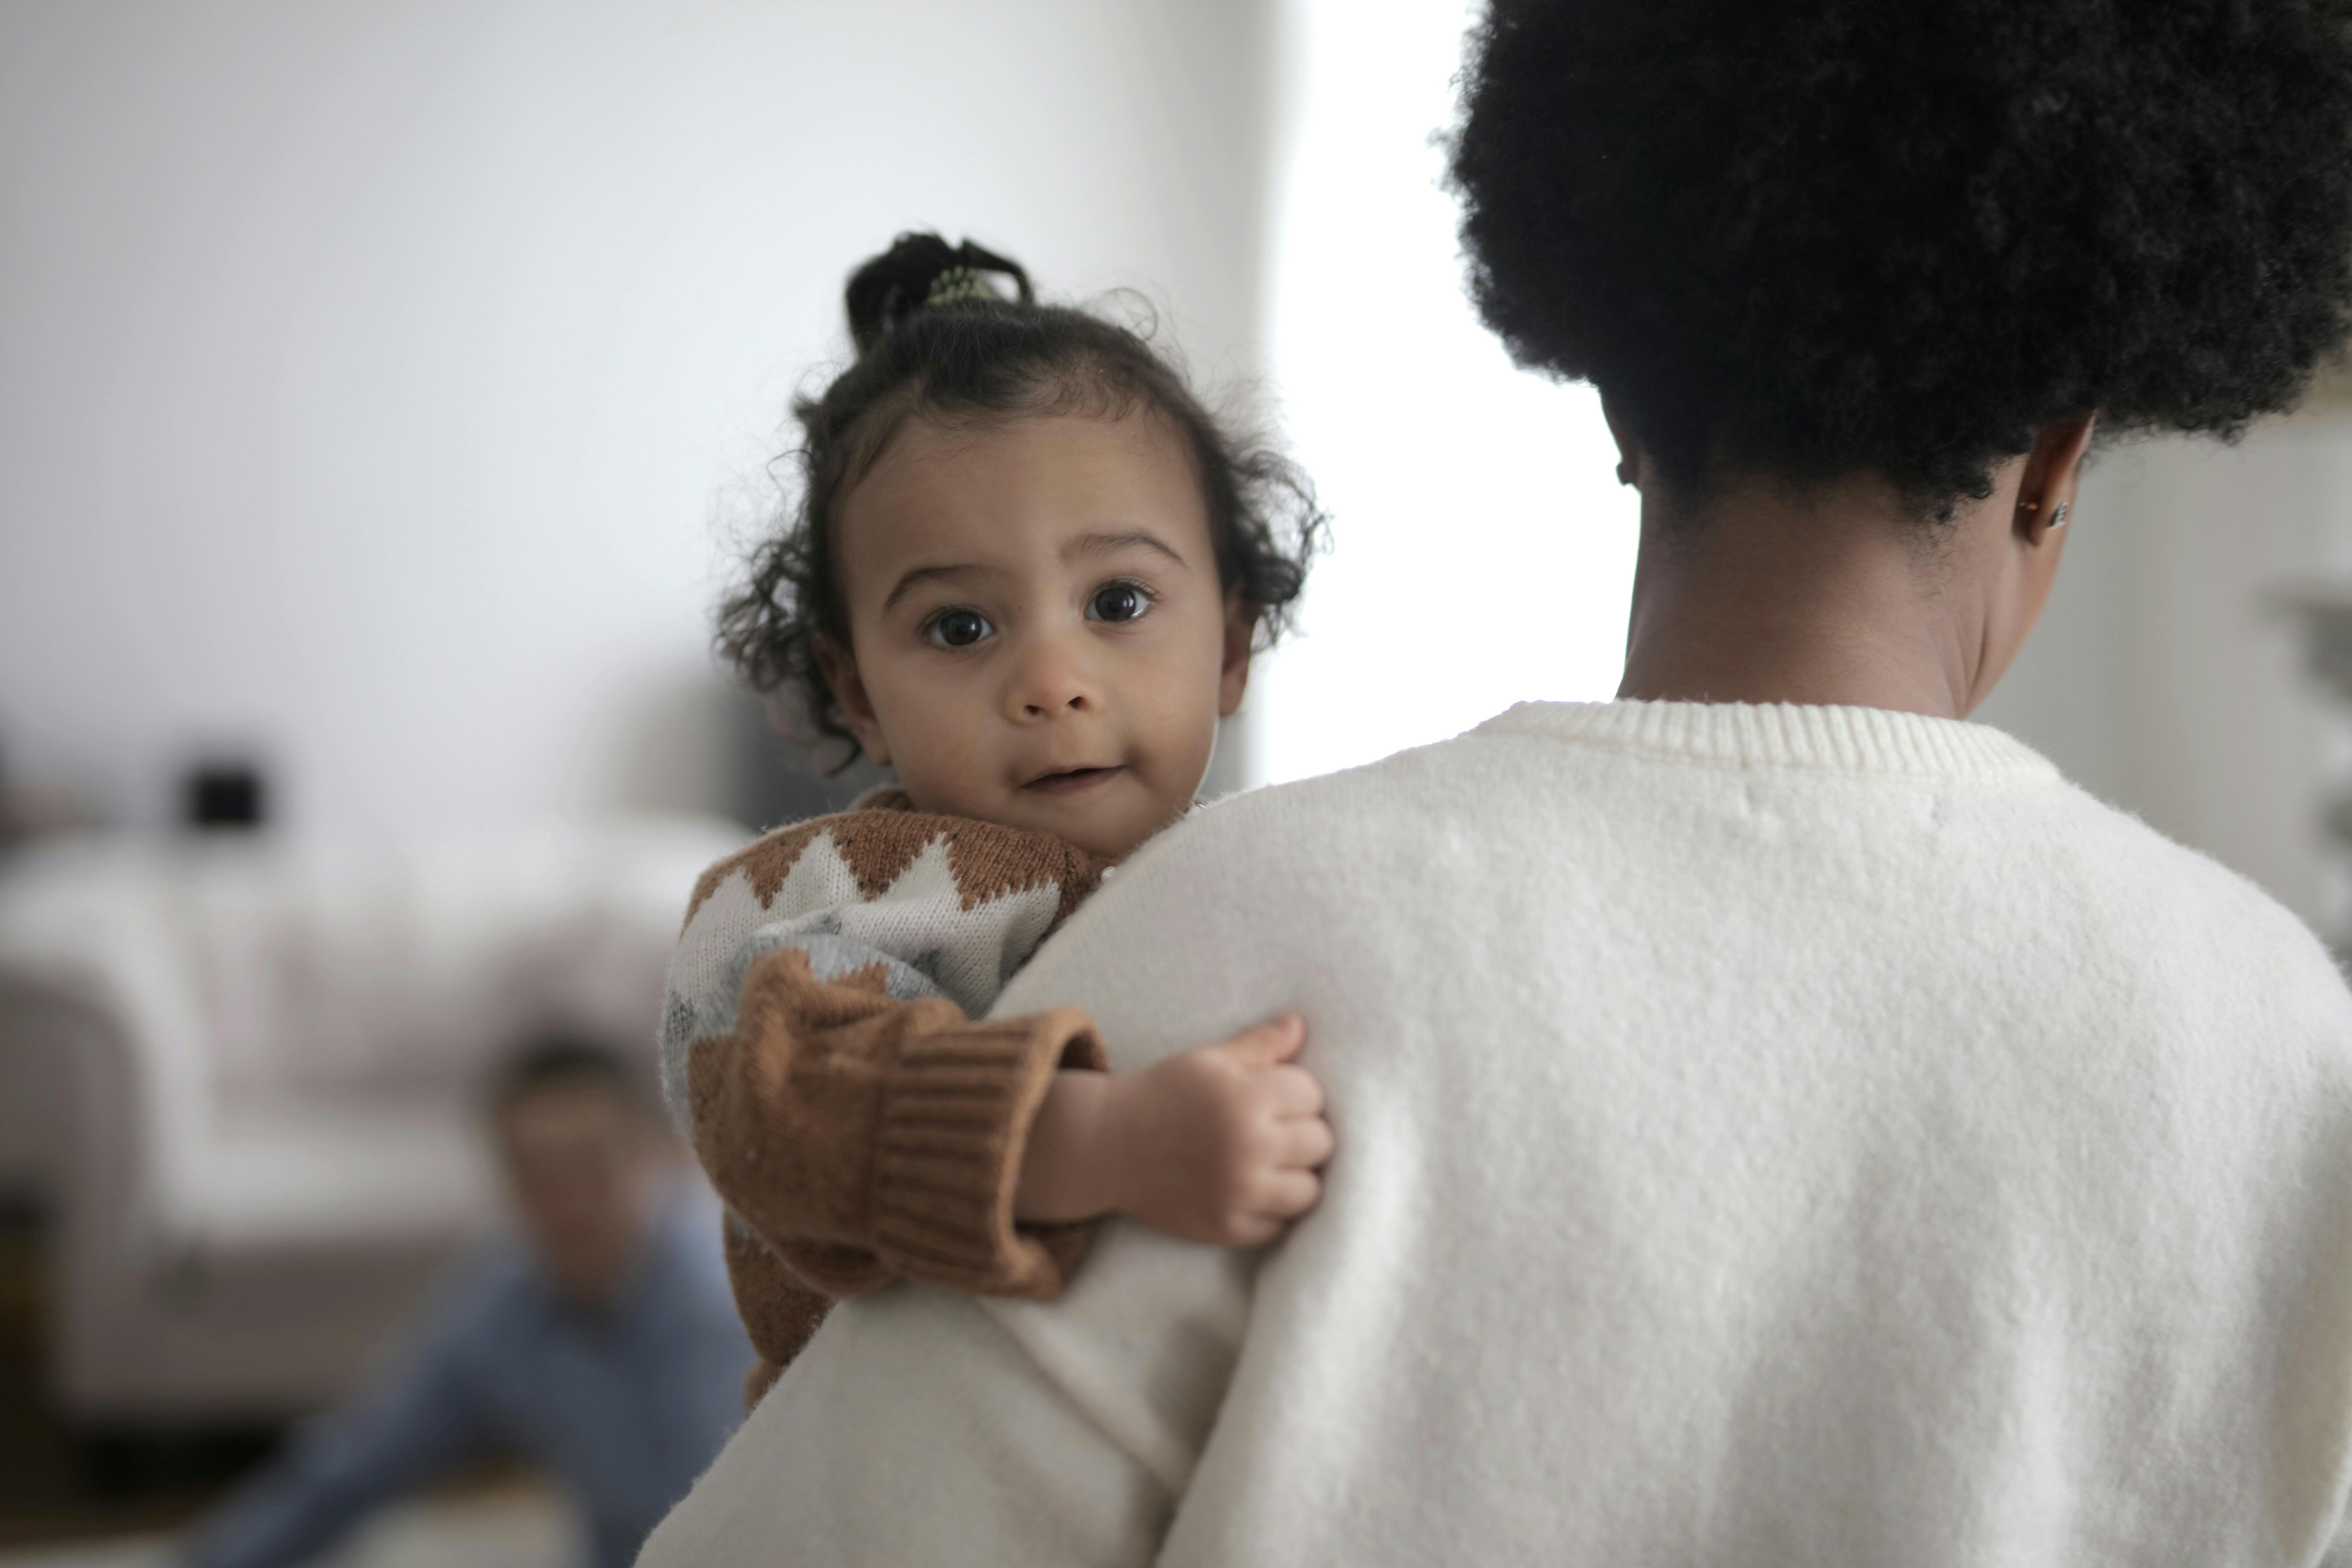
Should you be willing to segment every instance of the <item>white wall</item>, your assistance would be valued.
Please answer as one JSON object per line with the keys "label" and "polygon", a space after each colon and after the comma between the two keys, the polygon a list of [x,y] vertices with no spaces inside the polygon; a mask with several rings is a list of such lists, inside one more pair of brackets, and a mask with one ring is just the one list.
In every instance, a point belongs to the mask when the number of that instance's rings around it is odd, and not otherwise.
{"label": "white wall", "polygon": [[2085,481],[2058,582],[2043,621],[2009,676],[1977,715],[2035,745],[2085,787],[2254,879],[2315,926],[2336,926],[2315,818],[2324,794],[2345,784],[2329,773],[2326,736],[2336,720],[2301,673],[2294,626],[2274,602],[2279,589],[2313,579],[2352,580],[2352,415],[2335,412],[2267,423],[2234,447],[2176,437],[2121,446],[2098,457]]}
{"label": "white wall", "polygon": [[164,815],[173,774],[196,747],[259,748],[290,821],[326,829],[516,816],[694,795],[705,784],[708,608],[730,555],[713,502],[739,523],[756,512],[789,394],[808,363],[839,351],[838,289],[847,268],[905,226],[969,233],[1024,258],[1049,291],[1082,294],[1132,282],[1175,304],[1180,339],[1210,375],[1255,368],[1269,21],[1256,0],[41,0],[0,7],[0,753],[13,776],[77,783],[132,822]]}
{"label": "white wall", "polygon": [[1453,79],[1475,6],[1459,0],[1285,0],[1281,42],[1282,110],[1270,290],[1272,366],[1294,443],[1335,518],[1334,548],[1309,582],[1302,635],[1264,669],[1250,710],[1267,775],[1285,780],[1348,766],[1459,732],[1522,699],[1607,699],[1621,677],[1639,504],[1612,477],[1617,458],[1590,387],[1555,385],[1514,369],[1464,295],[1455,203],[1441,187],[1445,154],[1433,139],[1454,120]]}

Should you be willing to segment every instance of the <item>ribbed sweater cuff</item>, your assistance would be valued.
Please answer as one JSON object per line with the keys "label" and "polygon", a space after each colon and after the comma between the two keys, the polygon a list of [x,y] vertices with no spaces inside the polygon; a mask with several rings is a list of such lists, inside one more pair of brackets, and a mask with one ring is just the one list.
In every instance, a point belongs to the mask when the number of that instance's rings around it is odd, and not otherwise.
{"label": "ribbed sweater cuff", "polygon": [[875,1168],[874,1216],[877,1252],[901,1276],[960,1291],[1045,1298],[1056,1297],[1083,1255],[1091,1225],[1016,1228],[1013,1202],[1031,1125],[1057,1071],[1066,1068],[1106,1069],[1107,1058],[1090,1020],[1079,1010],[1066,1008],[1022,1018],[982,1023],[907,1039],[880,1112]]}

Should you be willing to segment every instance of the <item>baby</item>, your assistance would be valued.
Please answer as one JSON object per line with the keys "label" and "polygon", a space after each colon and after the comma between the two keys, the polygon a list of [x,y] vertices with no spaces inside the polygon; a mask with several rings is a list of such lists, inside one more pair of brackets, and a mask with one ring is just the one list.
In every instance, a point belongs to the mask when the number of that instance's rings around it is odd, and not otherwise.
{"label": "baby", "polygon": [[898,776],[844,813],[778,830],[704,873],[672,963],[661,1036],[666,1086],[729,1213],[728,1253],[738,1304],[763,1360],[750,1392],[756,1399],[837,1300],[904,1278],[968,1291],[1052,1298],[1080,1261],[1092,1220],[1113,1212],[1206,1244],[1259,1246],[1315,1204],[1332,1142],[1317,1082],[1297,1064],[1304,1025],[1286,1016],[1129,1074],[1110,1074],[1091,1022],[1076,1009],[980,1022],[1002,984],[1128,854],[1193,805],[1221,719],[1240,705],[1253,653],[1286,618],[1322,521],[1303,479],[1271,453],[1240,452],[1168,364],[1137,334],[1083,310],[1038,304],[1022,268],[975,246],[910,234],[854,274],[845,295],[856,361],[797,414],[805,434],[800,513],[755,556],[751,584],[722,610],[720,645],[757,688],[797,687],[817,724]]}

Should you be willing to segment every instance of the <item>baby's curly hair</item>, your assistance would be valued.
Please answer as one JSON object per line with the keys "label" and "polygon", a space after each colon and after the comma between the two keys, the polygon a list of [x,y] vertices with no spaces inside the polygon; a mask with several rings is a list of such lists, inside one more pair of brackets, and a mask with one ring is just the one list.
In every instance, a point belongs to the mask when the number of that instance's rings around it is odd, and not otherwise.
{"label": "baby's curly hair", "polygon": [[1682,499],[1743,470],[1811,482],[1874,470],[1892,481],[1923,519],[1990,493],[1990,470],[2053,421],[2095,411],[2105,429],[2166,428],[2237,436],[2254,416],[2288,406],[2344,336],[2352,286],[2352,57],[2342,0],[1497,0],[1474,42],[1452,164],[1476,304],[1520,363],[1596,384]]}
{"label": "baby's curly hair", "polygon": [[[1080,309],[1038,303],[1024,268],[968,240],[953,247],[935,233],[908,233],[853,273],[845,296],[856,359],[816,396],[795,399],[793,411],[803,430],[797,497],[777,531],[753,552],[745,581],[720,604],[716,641],[719,651],[755,690],[797,694],[806,724],[822,736],[849,743],[842,765],[856,758],[856,744],[816,658],[820,637],[846,647],[850,631],[835,559],[836,515],[842,498],[868,473],[909,419],[963,421],[1074,414],[1113,418],[1143,412],[1166,419],[1190,450],[1202,490],[1220,582],[1256,616],[1256,644],[1262,651],[1288,628],[1328,521],[1304,473],[1274,448],[1243,443],[1202,405],[1176,369],[1138,332]],[[989,279],[1007,279],[1017,297],[1001,295]]]}

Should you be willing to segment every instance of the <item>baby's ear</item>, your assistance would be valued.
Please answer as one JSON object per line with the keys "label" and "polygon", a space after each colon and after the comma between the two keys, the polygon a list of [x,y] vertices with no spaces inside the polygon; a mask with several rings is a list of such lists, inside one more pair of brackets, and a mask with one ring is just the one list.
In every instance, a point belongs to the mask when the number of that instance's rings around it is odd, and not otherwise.
{"label": "baby's ear", "polygon": [[1219,717],[1229,717],[1238,710],[1244,696],[1257,630],[1263,616],[1262,608],[1241,600],[1237,595],[1229,598],[1223,641],[1219,710]]}
{"label": "baby's ear", "polygon": [[827,635],[820,633],[812,637],[812,646],[821,672],[860,748],[870,762],[882,768],[891,765],[887,744],[861,678],[852,650]]}

